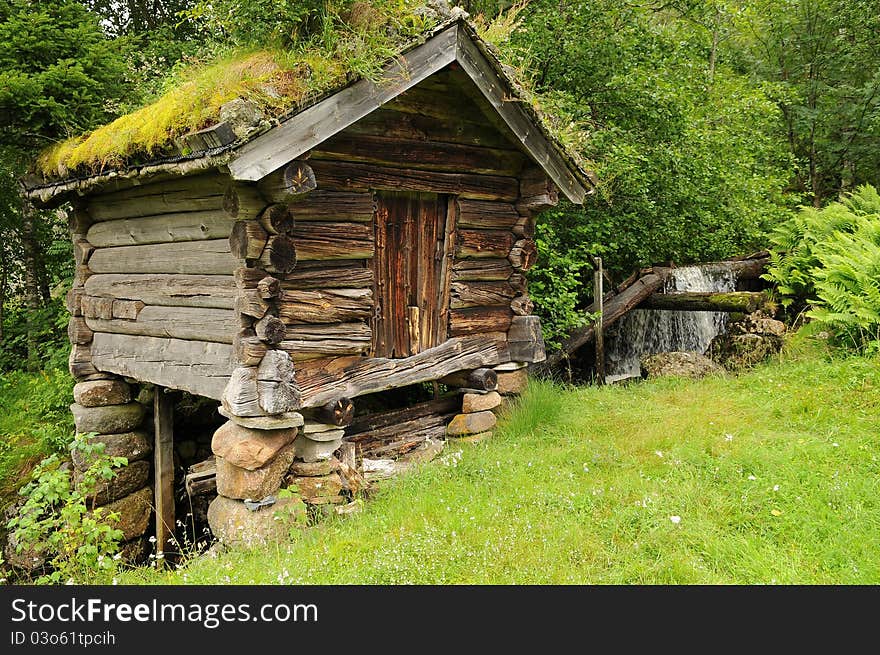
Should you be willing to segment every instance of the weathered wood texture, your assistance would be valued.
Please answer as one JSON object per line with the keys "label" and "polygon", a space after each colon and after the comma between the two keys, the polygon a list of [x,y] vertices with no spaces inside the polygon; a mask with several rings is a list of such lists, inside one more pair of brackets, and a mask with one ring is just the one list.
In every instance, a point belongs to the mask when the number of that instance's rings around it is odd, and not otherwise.
{"label": "weathered wood texture", "polygon": [[154,396],[154,444],[153,449],[155,525],[157,553],[179,550],[175,539],[174,456],[174,428],[173,413],[174,407],[173,398],[161,387],[157,387]]}
{"label": "weathered wood texture", "polygon": [[466,228],[486,229],[511,230],[521,218],[513,205],[509,203],[467,200],[462,198],[458,202],[459,207],[458,226]]}
{"label": "weathered wood texture", "polygon": [[202,241],[103,248],[96,250],[90,260],[89,267],[95,273],[162,273],[220,275],[229,275],[242,262],[231,255],[228,238]]}
{"label": "weathered wood texture", "polygon": [[515,237],[510,231],[500,230],[459,229],[457,237],[457,247],[456,256],[461,259],[470,258],[503,258],[508,256],[515,241]]}
{"label": "weathered wood texture", "polygon": [[329,323],[351,321],[368,318],[371,314],[373,294],[371,289],[325,289],[323,290],[291,290],[282,292],[277,316],[286,324],[308,323]]}
{"label": "weathered wood texture", "polygon": [[297,325],[288,327],[283,340],[279,343],[278,348],[287,352],[294,359],[314,358],[318,356],[354,355],[369,352],[372,336],[372,332],[369,325],[359,322],[353,323],[334,323],[322,325]]}
{"label": "weathered wood texture", "polygon": [[472,335],[487,332],[505,332],[509,329],[513,313],[509,307],[479,307],[475,308],[450,310],[449,330],[452,336]]}
{"label": "weathered wood texture", "polygon": [[219,400],[230,374],[236,366],[231,345],[217,343],[186,341],[178,339],[96,333],[91,346],[91,355],[94,366],[100,370],[105,371]]}
{"label": "weathered wood texture", "polygon": [[451,282],[451,309],[457,309],[484,306],[509,306],[516,293],[513,287],[506,281],[489,281],[485,282]]}
{"label": "weathered wood texture", "polygon": [[116,246],[194,241],[229,237],[235,219],[221,211],[191,211],[189,212],[110,220],[93,224],[87,234],[88,243],[98,248]]}
{"label": "weathered wood texture", "polygon": [[323,160],[352,161],[394,168],[406,168],[450,172],[466,171],[470,172],[515,177],[522,167],[525,160],[524,156],[516,150],[479,147],[433,141],[413,140],[386,136],[349,134],[344,132],[326,141],[312,151],[310,161]]}
{"label": "weathered wood texture", "polygon": [[368,222],[372,220],[373,210],[373,202],[372,195],[369,191],[357,192],[349,192],[329,191],[318,189],[288,203],[288,207],[295,221],[330,221],[353,222]]}
{"label": "weathered wood texture", "polygon": [[417,420],[433,414],[442,415],[460,411],[461,401],[459,394],[454,394],[417,404],[404,408],[356,416],[346,430],[346,441],[350,440],[351,436],[385,428],[393,427],[404,422]]}
{"label": "weathered wood texture", "polygon": [[500,281],[509,280],[514,273],[513,267],[507,259],[489,258],[485,259],[465,260],[456,260],[453,265],[452,272],[452,280],[457,281]]}
{"label": "weathered wood texture", "polygon": [[291,235],[296,246],[297,255],[300,260],[315,260],[358,259],[374,257],[374,236],[371,226],[360,223],[322,222],[318,225],[314,223],[297,224]]}
{"label": "weathered wood texture", "polygon": [[283,289],[292,290],[325,289],[329,287],[352,288],[372,288],[374,281],[373,269],[364,268],[362,264],[358,263],[353,265],[335,267],[331,266],[311,269],[300,266],[285,277],[282,283]]}
{"label": "weathered wood texture", "polygon": [[238,329],[238,321],[234,311],[222,309],[179,307],[145,306],[138,314],[136,320],[126,320],[91,318],[87,316],[85,320],[89,328],[96,332],[157,337],[167,337],[195,341],[202,341],[231,344]]}
{"label": "weathered wood texture", "polygon": [[86,209],[92,220],[97,222],[162,214],[175,214],[183,212],[216,212],[239,218],[253,218],[266,203],[260,197],[255,188],[240,184],[233,184],[228,177],[214,173],[204,175],[184,177],[143,185],[120,191],[92,196],[87,202]]}
{"label": "weathered wood texture", "polygon": [[312,163],[320,187],[341,190],[361,190],[378,189],[396,191],[416,191],[458,195],[467,198],[491,200],[514,201],[518,195],[518,184],[516,178],[503,176],[425,171],[413,169],[396,169],[367,164],[341,162],[322,160],[317,160]]}
{"label": "weathered wood texture", "polygon": [[411,357],[400,359],[343,357],[305,362],[297,368],[296,378],[303,395],[303,407],[311,407],[321,405],[343,396],[350,398],[417,383],[436,380],[459,370],[493,366],[509,360],[504,334],[487,333],[477,336],[450,339],[438,346],[424,351]]}
{"label": "weathered wood texture", "polygon": [[89,296],[143,301],[146,305],[199,307],[225,309],[233,309],[236,289],[233,277],[229,275],[185,275],[163,274],[101,274],[91,276],[86,282],[85,291]]}
{"label": "weathered wood texture", "polygon": [[274,203],[285,203],[301,195],[315,190],[317,186],[314,172],[307,162],[293,161],[257,182],[257,188],[266,199]]}

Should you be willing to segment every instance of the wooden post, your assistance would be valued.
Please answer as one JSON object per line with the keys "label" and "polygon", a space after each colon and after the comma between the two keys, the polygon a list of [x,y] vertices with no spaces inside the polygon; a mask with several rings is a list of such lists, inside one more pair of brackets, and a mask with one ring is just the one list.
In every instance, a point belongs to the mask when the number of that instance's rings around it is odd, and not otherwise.
{"label": "wooden post", "polygon": [[599,313],[599,318],[596,322],[595,326],[595,361],[597,381],[599,385],[605,385],[605,366],[603,317],[604,311],[603,265],[601,257],[594,257],[595,266],[594,275],[594,303]]}
{"label": "wooden post", "polygon": [[154,453],[154,497],[156,517],[156,533],[157,559],[162,562],[166,550],[175,551],[174,531],[175,521],[173,450],[173,401],[167,389],[157,386],[154,395],[154,420],[155,430]]}

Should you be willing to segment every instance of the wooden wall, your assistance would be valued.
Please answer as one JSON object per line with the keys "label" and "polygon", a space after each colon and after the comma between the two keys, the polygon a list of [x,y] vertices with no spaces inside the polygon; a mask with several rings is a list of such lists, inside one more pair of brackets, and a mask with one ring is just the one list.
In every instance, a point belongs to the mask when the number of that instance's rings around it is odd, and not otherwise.
{"label": "wooden wall", "polygon": [[513,317],[532,313],[523,275],[535,260],[532,213],[556,202],[553,185],[512,143],[471,84],[454,71],[439,73],[320,145],[305,161],[288,166],[254,185],[237,183],[221,173],[175,178],[87,198],[78,206],[71,224],[77,256],[77,281],[69,297],[72,342],[71,369],[81,379],[99,369],[218,399],[235,366],[257,366],[268,349],[277,348],[292,355],[305,406],[374,388],[345,382],[384,373],[386,389],[412,379],[381,360],[371,366],[363,360],[371,348],[374,281],[370,265],[375,246],[372,189],[427,191],[455,196],[456,229],[449,303],[448,335],[456,343],[432,357],[459,358],[462,369],[507,361],[503,343]]}

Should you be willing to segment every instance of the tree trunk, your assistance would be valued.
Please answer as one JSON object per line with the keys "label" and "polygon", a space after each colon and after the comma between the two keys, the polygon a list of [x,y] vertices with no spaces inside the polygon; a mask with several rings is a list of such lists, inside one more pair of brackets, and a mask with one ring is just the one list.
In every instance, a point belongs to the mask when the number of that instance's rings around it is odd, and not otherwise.
{"label": "tree trunk", "polygon": [[35,210],[28,200],[22,199],[22,237],[25,274],[25,296],[27,311],[26,321],[27,345],[27,356],[26,367],[28,371],[37,371],[40,367],[40,361],[38,349],[39,343],[37,319],[37,314],[41,306],[40,277],[40,252],[37,237],[37,229],[36,222],[38,218]]}

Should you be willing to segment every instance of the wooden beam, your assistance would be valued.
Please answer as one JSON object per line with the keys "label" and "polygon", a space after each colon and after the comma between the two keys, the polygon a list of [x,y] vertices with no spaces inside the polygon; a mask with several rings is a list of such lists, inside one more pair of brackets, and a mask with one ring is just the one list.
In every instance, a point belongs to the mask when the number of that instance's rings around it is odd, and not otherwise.
{"label": "wooden beam", "polygon": [[509,361],[505,334],[483,332],[479,335],[450,339],[440,345],[407,358],[397,359],[346,357],[302,363],[296,374],[297,381],[302,393],[302,407],[313,407],[321,405],[341,397],[351,398],[403,386],[436,380],[461,370],[492,366]]}
{"label": "wooden beam", "polygon": [[198,307],[222,309],[233,309],[236,290],[234,279],[231,275],[185,275],[163,274],[94,274],[86,281],[85,292],[88,296],[107,298],[138,300],[148,305]]}
{"label": "wooden beam", "polygon": [[535,119],[528,115],[515,94],[482,53],[465,27],[459,25],[457,37],[456,60],[520,141],[523,147],[531,156],[547,173],[572,202],[581,205],[588,192],[570,169],[555,145],[551,142]]}
{"label": "wooden beam", "polygon": [[670,292],[668,293],[655,293],[646,298],[639,307],[646,309],[654,309],[688,311],[733,312],[751,313],[760,309],[765,310],[770,308],[771,303],[767,294],[763,292]]}
{"label": "wooden beam", "polygon": [[91,361],[96,369],[167,387],[186,391],[192,394],[219,400],[233,369],[237,366],[231,345],[207,342],[188,341],[179,339],[95,333],[91,346]]}
{"label": "wooden beam", "polygon": [[163,561],[165,552],[177,552],[175,536],[174,470],[173,461],[174,454],[173,431],[173,400],[167,389],[156,387],[154,397],[154,424],[155,432],[153,453],[154,459],[154,497],[156,524],[156,535],[157,555],[164,555],[157,560],[160,565]]}
{"label": "wooden beam", "polygon": [[97,332],[156,337],[167,337],[186,340],[212,342],[231,344],[239,328],[238,318],[234,310],[180,307],[144,306],[138,314],[136,319],[130,320],[94,318],[86,316],[85,322],[90,329]]}
{"label": "wooden beam", "polygon": [[97,249],[90,259],[89,267],[93,273],[147,273],[212,274],[229,275],[240,265],[242,261],[232,256],[228,239],[216,239],[214,240],[114,247]]}
{"label": "wooden beam", "polygon": [[257,181],[313,148],[453,61],[456,54],[457,25],[453,25],[403,55],[387,66],[376,81],[362,79],[299,113],[275,128],[243,145],[228,165],[234,179]]}

